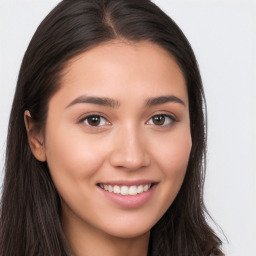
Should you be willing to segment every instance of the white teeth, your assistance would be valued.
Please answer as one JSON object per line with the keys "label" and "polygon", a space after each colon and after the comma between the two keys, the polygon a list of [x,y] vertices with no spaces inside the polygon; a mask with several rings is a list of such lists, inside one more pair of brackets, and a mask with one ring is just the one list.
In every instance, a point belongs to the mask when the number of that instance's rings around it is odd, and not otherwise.
{"label": "white teeth", "polygon": [[123,186],[113,185],[115,186],[103,184],[99,184],[100,187],[106,191],[111,192],[118,194],[125,195],[134,195],[139,194],[145,192],[149,190],[152,184],[141,185],[137,186],[136,185],[128,186]]}
{"label": "white teeth", "polygon": [[[148,190],[149,188],[148,184],[146,185],[144,185],[143,190],[144,192]],[[105,186],[104,184],[104,188],[105,190]]]}
{"label": "white teeth", "polygon": [[121,190],[119,186],[115,185],[113,191],[115,193],[120,194]]}
{"label": "white teeth", "polygon": [[121,189],[121,194],[124,195],[128,195],[129,191],[128,186],[122,186]]}
{"label": "white teeth", "polygon": [[137,187],[135,186],[131,186],[129,189],[129,195],[135,195],[139,192],[137,192]]}
{"label": "white teeth", "polygon": [[139,185],[141,186],[138,186],[137,193],[139,194],[143,192],[143,185]]}

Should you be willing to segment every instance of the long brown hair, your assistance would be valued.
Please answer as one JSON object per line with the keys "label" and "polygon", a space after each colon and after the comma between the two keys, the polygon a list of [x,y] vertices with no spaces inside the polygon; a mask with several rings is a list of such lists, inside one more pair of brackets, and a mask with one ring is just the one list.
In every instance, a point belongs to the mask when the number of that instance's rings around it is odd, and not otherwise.
{"label": "long brown hair", "polygon": [[184,35],[175,22],[154,4],[148,0],[62,0],[48,15],[39,26],[32,39],[24,56],[19,75],[9,123],[5,168],[5,172],[0,217],[0,256],[7,256],[34,255],[47,256],[51,255],[60,256],[70,255],[69,247],[61,228],[60,219],[61,210],[59,197],[53,183],[46,163],[38,162],[32,154],[28,142],[23,118],[25,110],[29,110],[34,121],[40,128],[44,127],[47,118],[48,102],[52,95],[58,90],[61,73],[67,61],[73,57],[102,43],[119,38],[132,42],[136,42],[145,40],[153,42],[164,48],[174,56],[185,77],[189,99],[189,108],[191,124],[192,149],[186,175],[182,186],[175,200],[165,214],[151,230],[149,249],[149,256],[198,256],[211,254],[222,255],[220,248],[221,242],[209,226],[206,220],[207,213],[203,201],[203,188],[205,172],[206,142],[205,105],[203,88],[197,63],[192,48]]}

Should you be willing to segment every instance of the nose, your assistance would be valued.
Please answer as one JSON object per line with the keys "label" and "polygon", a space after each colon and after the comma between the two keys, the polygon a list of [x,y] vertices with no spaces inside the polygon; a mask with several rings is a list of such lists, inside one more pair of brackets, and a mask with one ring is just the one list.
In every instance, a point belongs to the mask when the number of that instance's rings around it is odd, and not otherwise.
{"label": "nose", "polygon": [[113,142],[113,147],[110,158],[110,162],[112,166],[122,168],[128,170],[137,170],[141,168],[146,167],[150,165],[150,156],[147,148],[145,139],[141,130],[141,134],[136,128],[129,127],[118,131]]}

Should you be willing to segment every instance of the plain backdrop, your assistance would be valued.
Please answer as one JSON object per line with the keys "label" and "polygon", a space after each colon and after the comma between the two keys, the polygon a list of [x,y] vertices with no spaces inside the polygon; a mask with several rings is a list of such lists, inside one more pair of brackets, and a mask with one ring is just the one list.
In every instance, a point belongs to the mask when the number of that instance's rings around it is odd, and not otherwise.
{"label": "plain backdrop", "polygon": [[[249,1],[219,0],[186,0],[181,1],[155,0],[157,4],[173,18],[187,36],[194,50],[198,60],[204,85],[208,108],[208,164],[205,188],[205,201],[210,214],[223,230],[228,240],[223,237],[217,227],[213,227],[224,241],[224,248],[226,255],[235,256],[255,256],[256,228],[256,166],[255,162],[256,154],[256,66],[256,4],[253,0]],[[0,170],[3,170],[8,120],[20,65],[23,55],[34,32],[39,24],[46,15],[59,1],[53,0],[0,0]],[[0,177],[0,184],[2,183],[3,173]]]}

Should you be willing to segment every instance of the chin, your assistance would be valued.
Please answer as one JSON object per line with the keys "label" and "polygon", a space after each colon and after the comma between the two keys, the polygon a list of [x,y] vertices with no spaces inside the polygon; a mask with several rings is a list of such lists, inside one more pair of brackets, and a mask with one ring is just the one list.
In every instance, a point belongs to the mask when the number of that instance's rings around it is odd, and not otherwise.
{"label": "chin", "polygon": [[134,238],[146,235],[148,234],[149,236],[150,231],[153,226],[146,225],[142,225],[140,224],[144,224],[148,223],[146,221],[143,223],[138,224],[140,225],[133,224],[126,224],[118,225],[116,224],[106,228],[105,231],[108,234],[114,237],[125,239]]}

